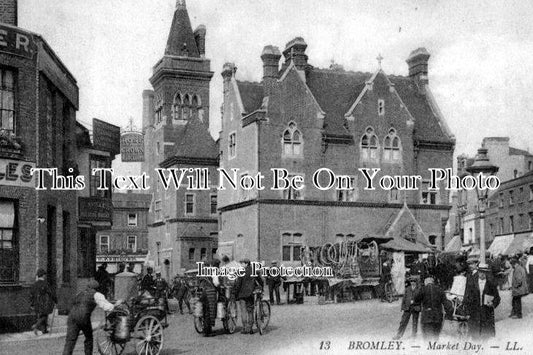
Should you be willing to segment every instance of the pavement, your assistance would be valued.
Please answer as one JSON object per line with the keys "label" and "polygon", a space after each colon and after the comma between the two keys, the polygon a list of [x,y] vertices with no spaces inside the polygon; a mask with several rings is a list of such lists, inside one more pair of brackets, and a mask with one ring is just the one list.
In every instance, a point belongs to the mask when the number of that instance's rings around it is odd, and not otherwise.
{"label": "pavement", "polygon": [[[392,303],[383,303],[376,299],[343,303],[330,303],[318,306],[316,297],[307,297],[303,305],[290,305],[272,306],[272,315],[266,334],[241,335],[238,328],[236,334],[226,334],[222,328],[221,322],[217,320],[214,330],[217,336],[207,339],[194,331],[192,315],[174,314],[168,317],[170,325],[165,331],[165,340],[161,355],[182,354],[279,354],[323,354],[326,350],[333,354],[372,354],[378,352],[384,352],[393,355],[418,354],[429,352],[436,355],[445,354],[478,354],[487,355],[507,353],[515,355],[524,355],[533,353],[533,342],[530,333],[533,328],[533,294],[523,298],[523,319],[509,319],[511,300],[510,292],[503,290],[501,304],[496,310],[496,337],[486,342],[457,341],[457,322],[446,321],[437,345],[430,344],[421,337],[420,330],[416,337],[409,337],[410,326],[400,343],[391,341],[397,329],[401,315],[400,300]],[[0,340],[0,354],[60,354],[64,343],[59,332],[56,339],[46,336],[37,337],[31,333],[30,337],[23,340],[11,339],[7,341]],[[83,354],[83,336],[80,335],[74,354]],[[135,354],[134,345],[131,341],[126,347],[125,354],[130,355]],[[402,346],[396,350],[376,350],[376,346]],[[360,344],[360,349],[349,349]]]}

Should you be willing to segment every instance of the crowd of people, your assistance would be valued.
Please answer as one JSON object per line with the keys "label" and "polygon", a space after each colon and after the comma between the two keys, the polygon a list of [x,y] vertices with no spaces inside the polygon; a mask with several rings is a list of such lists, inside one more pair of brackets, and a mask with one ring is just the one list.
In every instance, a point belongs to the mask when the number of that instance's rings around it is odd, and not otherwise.
{"label": "crowd of people", "polygon": [[449,290],[457,276],[464,281],[464,295],[460,295],[461,319],[467,321],[468,336],[473,339],[486,339],[496,336],[494,312],[501,302],[500,291],[505,290],[511,290],[512,301],[510,318],[517,319],[522,318],[522,297],[530,293],[533,287],[533,255],[524,253],[511,256],[496,256],[492,257],[487,253],[487,263],[480,263],[479,256],[474,254],[454,256],[453,262],[441,260],[433,265],[425,260],[415,262],[406,275],[406,286],[401,305],[402,314],[399,327],[394,339],[400,339],[404,334],[410,319],[412,319],[412,337],[416,337],[419,318],[424,339],[438,339],[445,318],[453,319],[454,313],[452,299],[446,297],[445,290]]}

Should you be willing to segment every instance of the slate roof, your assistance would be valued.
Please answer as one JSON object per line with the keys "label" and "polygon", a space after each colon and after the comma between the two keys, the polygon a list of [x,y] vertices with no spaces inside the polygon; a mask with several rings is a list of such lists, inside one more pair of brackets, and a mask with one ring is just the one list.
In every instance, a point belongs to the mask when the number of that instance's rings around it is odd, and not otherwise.
{"label": "slate roof", "polygon": [[[369,73],[312,68],[307,73],[306,79],[308,86],[321,108],[325,113],[325,132],[329,135],[345,135],[350,134],[345,127],[345,115],[365,87],[365,82],[373,76]],[[452,141],[439,122],[439,120],[431,108],[426,96],[420,93],[414,81],[408,77],[389,75],[388,79],[393,83],[398,94],[415,120],[415,129],[414,136],[415,140],[443,143],[451,143]],[[262,105],[263,88],[261,83],[237,81],[242,100],[246,113],[251,113]]]}
{"label": "slate roof", "polygon": [[208,130],[207,126],[197,118],[192,118],[187,123],[182,131],[177,134],[174,156],[182,158],[187,158],[216,159],[218,156],[218,147]]}
{"label": "slate roof", "polygon": [[178,6],[175,11],[165,51],[165,55],[183,56],[183,48],[185,43],[188,54],[189,57],[194,57],[199,58],[200,56],[194,37],[187,9],[183,6]]}
{"label": "slate roof", "polygon": [[337,135],[344,135],[349,134],[348,130],[344,127],[345,120],[344,115],[355,101],[365,86],[365,81],[369,79],[372,74],[368,73],[336,71],[337,70],[313,69],[307,74],[307,84],[313,94],[319,105],[325,113],[325,127],[326,133]]}
{"label": "slate roof", "polygon": [[512,155],[520,155],[529,156],[533,156],[532,154],[527,151],[520,149],[509,147],[509,154]]}
{"label": "slate roof", "polygon": [[248,114],[261,107],[264,94],[263,85],[262,83],[255,82],[241,81],[237,81],[237,83],[244,108],[246,114]]}

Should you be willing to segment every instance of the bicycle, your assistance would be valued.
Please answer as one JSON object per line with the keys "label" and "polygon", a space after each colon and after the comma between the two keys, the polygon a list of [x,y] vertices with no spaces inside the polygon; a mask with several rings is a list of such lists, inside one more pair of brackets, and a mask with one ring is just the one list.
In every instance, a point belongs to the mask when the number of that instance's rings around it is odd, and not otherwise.
{"label": "bicycle", "polygon": [[263,300],[263,289],[257,289],[253,291],[254,295],[254,321],[259,331],[260,335],[262,335],[269,323],[271,314],[270,304],[267,300]]}
{"label": "bicycle", "polygon": [[[222,320],[224,330],[228,333],[232,335],[235,331],[237,326],[237,306],[236,302],[234,298],[231,294],[231,287],[221,287],[226,290],[226,295],[224,303],[224,315],[221,320]],[[195,290],[196,297],[194,299],[193,306],[195,310],[194,315],[194,326],[197,333],[202,334],[204,331],[204,322],[205,320],[203,315],[205,310],[204,306],[200,300],[201,293],[201,289]]]}

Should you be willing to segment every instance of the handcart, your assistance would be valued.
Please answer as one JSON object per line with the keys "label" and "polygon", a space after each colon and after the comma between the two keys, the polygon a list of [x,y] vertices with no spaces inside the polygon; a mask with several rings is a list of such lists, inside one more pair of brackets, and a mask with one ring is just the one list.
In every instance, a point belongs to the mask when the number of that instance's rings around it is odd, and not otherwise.
{"label": "handcart", "polygon": [[466,308],[463,302],[464,298],[465,291],[466,285],[466,276],[458,275],[454,277],[452,286],[450,290],[446,292],[446,297],[451,303],[453,310],[452,316],[452,320],[458,322],[458,328],[459,338],[464,339],[467,337],[468,331],[468,316],[466,312]]}

